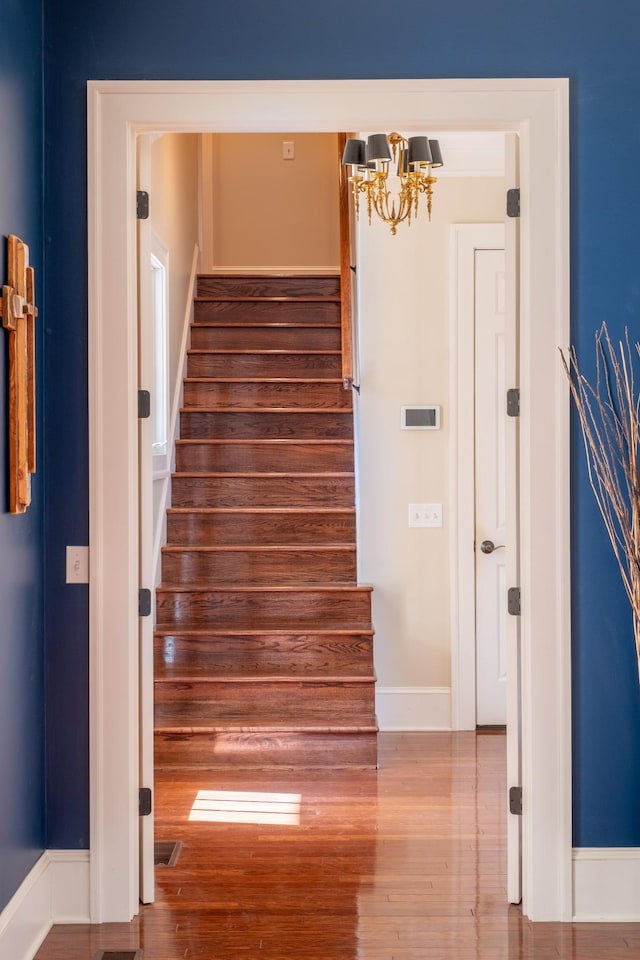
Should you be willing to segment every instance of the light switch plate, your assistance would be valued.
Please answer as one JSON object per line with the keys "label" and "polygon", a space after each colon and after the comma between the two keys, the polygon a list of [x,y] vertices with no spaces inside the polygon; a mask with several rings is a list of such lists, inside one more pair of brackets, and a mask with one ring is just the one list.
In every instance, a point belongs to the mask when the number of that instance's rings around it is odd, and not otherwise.
{"label": "light switch plate", "polygon": [[408,523],[409,527],[442,527],[442,503],[411,503],[408,507]]}
{"label": "light switch plate", "polygon": [[66,581],[68,584],[75,583],[89,583],[89,550],[88,546],[67,546],[66,551]]}

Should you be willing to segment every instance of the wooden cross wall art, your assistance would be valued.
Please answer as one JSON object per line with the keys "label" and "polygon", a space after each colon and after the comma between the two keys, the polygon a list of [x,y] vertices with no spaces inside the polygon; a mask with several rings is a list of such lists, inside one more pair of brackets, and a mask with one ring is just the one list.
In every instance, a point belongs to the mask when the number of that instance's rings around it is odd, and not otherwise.
{"label": "wooden cross wall art", "polygon": [[8,332],[9,368],[9,511],[15,514],[24,513],[31,501],[31,474],[35,473],[36,465],[35,331],[36,316],[34,270],[30,267],[28,246],[13,234],[8,239],[8,283],[2,287],[2,297],[0,301],[0,313],[4,327]]}

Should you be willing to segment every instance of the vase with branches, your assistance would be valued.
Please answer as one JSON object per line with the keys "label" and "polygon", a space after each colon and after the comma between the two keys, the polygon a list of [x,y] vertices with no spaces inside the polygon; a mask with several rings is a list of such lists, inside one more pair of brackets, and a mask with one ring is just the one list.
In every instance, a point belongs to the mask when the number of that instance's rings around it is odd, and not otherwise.
{"label": "vase with branches", "polygon": [[640,344],[631,345],[628,330],[616,346],[612,341],[604,322],[595,337],[595,378],[591,383],[581,371],[575,349],[561,350],[562,361],[580,422],[587,460],[589,481],[606,528],[621,574],[624,587],[632,609],[636,656],[640,678],[640,478],[638,473],[640,454],[640,396],[636,391],[636,382],[640,380],[637,368],[640,351]]}

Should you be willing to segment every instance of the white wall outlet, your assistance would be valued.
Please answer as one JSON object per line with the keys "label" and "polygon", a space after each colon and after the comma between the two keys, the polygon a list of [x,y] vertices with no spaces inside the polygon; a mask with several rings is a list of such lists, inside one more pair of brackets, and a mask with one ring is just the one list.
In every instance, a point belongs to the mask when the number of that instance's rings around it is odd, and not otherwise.
{"label": "white wall outlet", "polygon": [[442,503],[411,503],[408,507],[408,523],[409,527],[442,527]]}
{"label": "white wall outlet", "polygon": [[66,583],[89,583],[89,550],[88,546],[67,546],[66,551]]}
{"label": "white wall outlet", "polygon": [[282,158],[285,160],[291,160],[295,159],[295,150],[293,141],[283,141],[282,146]]}

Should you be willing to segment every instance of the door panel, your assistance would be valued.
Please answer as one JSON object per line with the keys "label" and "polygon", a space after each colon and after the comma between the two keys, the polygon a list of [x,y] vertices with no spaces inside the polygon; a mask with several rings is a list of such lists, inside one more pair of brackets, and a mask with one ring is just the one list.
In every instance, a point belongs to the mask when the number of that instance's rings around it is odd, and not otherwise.
{"label": "door panel", "polygon": [[[504,725],[506,721],[506,564],[505,404],[506,389],[505,368],[504,250],[475,250],[475,414],[476,504],[476,720],[478,725]],[[488,551],[494,543],[493,552],[483,552],[480,545],[484,542]]]}

